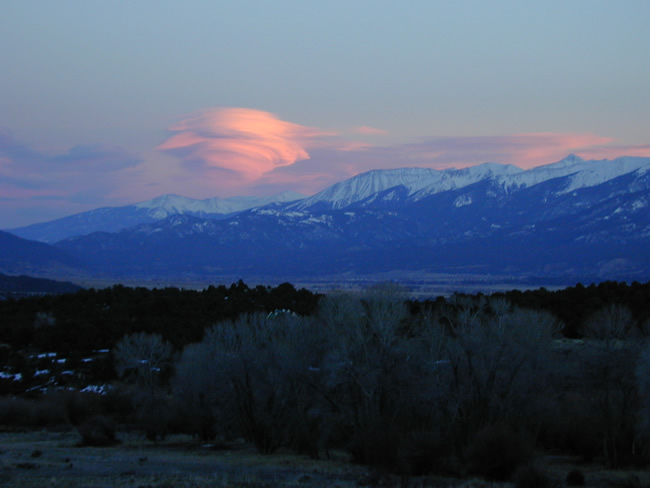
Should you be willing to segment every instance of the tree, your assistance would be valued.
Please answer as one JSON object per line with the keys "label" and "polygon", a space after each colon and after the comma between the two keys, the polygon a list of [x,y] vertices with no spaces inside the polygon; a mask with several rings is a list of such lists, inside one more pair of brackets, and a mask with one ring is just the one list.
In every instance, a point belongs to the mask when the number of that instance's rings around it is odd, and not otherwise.
{"label": "tree", "polygon": [[543,405],[544,391],[549,385],[549,356],[553,338],[559,331],[557,320],[547,313],[518,309],[503,300],[487,300],[481,297],[478,301],[463,299],[450,304],[450,309],[439,314],[439,320],[448,331],[448,337],[439,350],[433,358],[438,374],[433,378],[432,389],[438,393],[438,412],[449,426],[449,435],[456,452],[462,455],[464,449],[476,434],[486,426],[500,423],[524,427],[530,418],[537,418]]}
{"label": "tree", "polygon": [[323,416],[318,413],[321,390],[319,385],[321,357],[328,344],[318,329],[313,327],[310,320],[288,313],[257,314],[244,315],[232,322],[222,322],[209,329],[201,343],[186,347],[181,357],[173,383],[175,392],[184,409],[205,422],[199,427],[204,430],[211,421],[216,430],[225,434],[232,433],[246,437],[254,443],[260,453],[271,453],[283,445],[306,450],[312,455],[317,455],[321,440],[318,422]]}
{"label": "tree", "polygon": [[602,437],[602,452],[610,466],[619,467],[632,461],[635,456],[636,413],[638,401],[637,385],[634,379],[637,360],[640,350],[638,341],[632,340],[633,322],[632,314],[625,306],[611,305],[587,317],[583,328],[589,338],[580,358],[583,369],[583,379],[592,399],[592,405],[596,413],[597,427]]}
{"label": "tree", "polygon": [[391,284],[384,284],[369,289],[361,294],[339,294],[331,295],[322,300],[316,319],[326,329],[331,341],[330,350],[323,364],[324,376],[329,397],[335,406],[336,424],[349,433],[345,443],[357,461],[388,466],[397,462],[400,445],[400,435],[413,430],[413,424],[417,416],[410,413],[419,404],[414,398],[416,387],[421,377],[418,349],[422,349],[423,345],[408,329],[413,325],[410,321],[403,290]]}
{"label": "tree", "polygon": [[163,341],[162,336],[155,334],[146,334],[140,332],[123,337],[117,344],[113,352],[116,370],[119,376],[131,381],[134,385],[133,402],[137,417],[144,429],[148,438],[154,440],[165,435],[166,425],[169,415],[162,386],[162,379],[171,365],[172,349],[169,343]]}

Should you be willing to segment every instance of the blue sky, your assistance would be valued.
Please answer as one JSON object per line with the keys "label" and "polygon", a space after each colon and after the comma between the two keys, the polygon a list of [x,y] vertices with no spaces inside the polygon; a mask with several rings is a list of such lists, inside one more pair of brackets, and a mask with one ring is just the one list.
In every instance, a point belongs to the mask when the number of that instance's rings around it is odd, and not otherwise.
{"label": "blue sky", "polygon": [[459,167],[491,161],[528,167],[552,162],[571,152],[590,158],[612,158],[622,155],[650,156],[650,59],[649,1],[444,2],[432,1],[272,1],[203,2],[133,1],[98,2],[58,0],[2,3],[0,21],[0,229],[43,221],[102,206],[123,205],[171,192],[197,198],[251,194],[265,195],[290,190],[311,194],[337,181],[369,169],[412,166]]}

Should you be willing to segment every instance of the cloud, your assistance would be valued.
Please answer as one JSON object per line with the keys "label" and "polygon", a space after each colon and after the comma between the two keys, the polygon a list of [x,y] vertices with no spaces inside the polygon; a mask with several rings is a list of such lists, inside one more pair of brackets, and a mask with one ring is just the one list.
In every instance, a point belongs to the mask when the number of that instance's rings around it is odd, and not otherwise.
{"label": "cloud", "polygon": [[203,165],[209,169],[225,170],[237,176],[244,182],[254,181],[277,168],[291,165],[299,161],[309,159],[308,148],[322,144],[322,138],[332,136],[333,133],[284,121],[273,114],[259,110],[243,108],[213,108],[197,112],[185,118],[169,129],[174,135],[158,146],[159,150],[170,152],[178,157],[186,164],[197,166]]}
{"label": "cloud", "polygon": [[[0,130],[0,195],[4,196],[2,222],[3,227],[16,226],[66,215],[110,203],[108,197],[122,182],[126,172],[137,166],[142,160],[119,147],[99,144],[74,146],[63,154],[48,154],[35,150],[27,144],[17,140],[7,130]],[[34,218],[36,209],[40,209],[41,218]]]}
{"label": "cloud", "polygon": [[92,144],[88,145],[77,145],[71,148],[67,153],[50,157],[46,160],[72,165],[82,165],[78,168],[88,167],[94,170],[103,169],[107,171],[116,171],[126,168],[133,167],[142,162],[142,159],[131,154],[119,147],[100,144]]}
{"label": "cloud", "polygon": [[524,168],[528,168],[556,161],[573,152],[579,152],[594,147],[601,147],[612,142],[612,138],[583,133],[552,133],[546,132],[496,136],[433,137],[418,143],[402,145],[401,151],[407,159],[420,164],[428,162],[432,167],[467,166],[489,161],[505,164],[513,164]]}
{"label": "cloud", "polygon": [[[168,129],[172,133],[157,149],[179,159],[185,174],[180,177],[188,186],[192,180],[201,186],[204,195],[208,187],[221,196],[261,192],[267,193],[289,189],[306,193],[314,193],[333,183],[365,171],[400,167],[459,168],[490,161],[527,168],[560,160],[570,153],[577,153],[585,157],[615,157],[625,154],[650,156],[645,146],[614,146],[614,138],[587,133],[559,133],[545,132],[504,135],[427,137],[416,142],[386,145],[376,144],[388,132],[366,125],[358,126],[346,131],[333,132],[282,120],[272,113],[249,108],[210,108],[190,114]],[[373,136],[374,143],[369,142],[367,136]]]}
{"label": "cloud", "polygon": [[576,153],[585,158],[592,159],[614,158],[625,155],[650,157],[650,145],[614,145],[614,138],[585,133],[559,133],[542,132],[514,135],[430,137],[417,142],[382,146],[375,146],[364,143],[356,145],[343,141],[311,151],[311,158],[288,167],[276,169],[259,180],[256,189],[267,192],[280,191],[288,188],[305,193],[314,193],[338,181],[369,170],[405,167],[423,167],[442,169],[453,167],[460,168],[487,162],[513,164],[522,168],[529,168],[558,161],[570,153]]}
{"label": "cloud", "polygon": [[381,129],[375,128],[368,126],[360,126],[353,128],[353,132],[358,134],[367,135],[386,135],[389,133],[386,131]]}
{"label": "cloud", "polygon": [[410,142],[388,144],[385,131],[365,125],[342,131],[325,130],[283,120],[269,112],[244,108],[213,108],[191,113],[169,128],[170,133],[166,140],[140,158],[117,146],[81,143],[59,154],[47,154],[13,137],[8,131],[0,129],[0,196],[3,200],[0,229],[46,220],[102,206],[133,203],[167,193],[176,193],[195,198],[222,197],[241,195],[268,195],[287,190],[313,194],[337,182],[369,170],[406,167],[461,168],[490,161],[527,168],[560,160],[571,152],[587,159],[610,159],[625,155],[650,157],[650,144],[625,145],[610,137],[587,133],[564,133],[542,132],[505,135],[459,136],[433,136]]}

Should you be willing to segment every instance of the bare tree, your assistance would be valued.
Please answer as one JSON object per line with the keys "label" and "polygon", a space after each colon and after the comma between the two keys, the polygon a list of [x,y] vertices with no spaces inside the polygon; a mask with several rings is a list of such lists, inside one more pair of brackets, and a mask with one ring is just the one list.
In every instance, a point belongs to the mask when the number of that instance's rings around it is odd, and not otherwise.
{"label": "bare tree", "polygon": [[589,338],[608,341],[625,339],[633,332],[634,318],[629,308],[625,306],[617,304],[613,304],[597,311],[587,318],[584,325],[585,336]]}
{"label": "bare tree", "polygon": [[629,308],[619,305],[611,305],[595,313],[585,321],[584,328],[587,338],[586,345],[581,354],[582,373],[585,385],[590,393],[597,419],[597,426],[602,436],[602,451],[609,464],[614,467],[630,462],[635,455],[636,412],[638,401],[638,393],[635,378],[636,363],[640,351],[638,341],[631,339],[634,321]]}
{"label": "bare tree", "polygon": [[639,396],[639,407],[637,427],[641,444],[641,451],[646,460],[650,458],[650,342],[646,339],[642,347],[639,357],[636,369],[636,379]]}
{"label": "bare tree", "polygon": [[144,428],[148,438],[155,439],[165,435],[166,426],[169,416],[165,400],[165,395],[161,385],[161,380],[166,369],[171,367],[172,351],[171,345],[163,340],[161,335],[153,334],[148,334],[140,332],[123,337],[116,346],[113,352],[115,366],[119,376],[133,382],[135,389],[133,396],[133,401],[139,421]]}
{"label": "bare tree", "polygon": [[549,370],[549,356],[553,338],[559,329],[557,322],[550,314],[513,308],[508,302],[499,301],[484,301],[476,311],[476,304],[466,303],[460,306],[452,303],[453,310],[443,314],[447,323],[452,324],[452,332],[445,342],[437,363],[445,366],[433,385],[437,389],[445,392],[442,409],[452,430],[450,434],[457,451],[461,452],[474,435],[485,426],[501,422],[518,425],[539,413],[544,391],[548,384]]}

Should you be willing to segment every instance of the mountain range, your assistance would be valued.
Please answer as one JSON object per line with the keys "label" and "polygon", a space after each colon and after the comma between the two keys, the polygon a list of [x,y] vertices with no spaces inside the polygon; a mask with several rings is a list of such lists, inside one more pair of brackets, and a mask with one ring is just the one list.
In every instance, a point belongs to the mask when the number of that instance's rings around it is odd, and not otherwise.
{"label": "mountain range", "polygon": [[131,206],[99,209],[54,221],[11,230],[15,235],[52,243],[55,249],[77,260],[81,269],[96,276],[147,278],[155,277],[213,279],[223,276],[291,278],[333,276],[361,277],[379,273],[392,277],[440,274],[455,276],[516,276],[522,279],[561,282],[650,279],[650,158],[624,157],[613,160],[585,160],[571,154],[559,162],[526,170],[514,166],[488,163],[462,169],[439,170],[416,168],[370,171],[338,183],[311,197],[288,193],[260,202],[251,199],[209,200],[194,200],[169,195]]}

